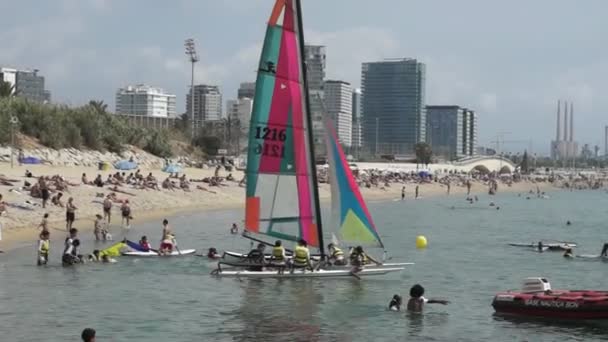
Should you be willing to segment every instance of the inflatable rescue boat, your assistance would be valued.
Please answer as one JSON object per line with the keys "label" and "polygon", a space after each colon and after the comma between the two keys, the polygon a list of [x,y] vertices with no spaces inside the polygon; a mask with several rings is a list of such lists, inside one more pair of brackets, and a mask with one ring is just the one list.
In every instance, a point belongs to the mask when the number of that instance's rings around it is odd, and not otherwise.
{"label": "inflatable rescue boat", "polygon": [[608,319],[608,291],[578,290],[552,290],[549,281],[544,278],[526,278],[522,291],[510,291],[498,293],[494,298],[492,305],[497,313],[522,316],[555,318],[575,320]]}

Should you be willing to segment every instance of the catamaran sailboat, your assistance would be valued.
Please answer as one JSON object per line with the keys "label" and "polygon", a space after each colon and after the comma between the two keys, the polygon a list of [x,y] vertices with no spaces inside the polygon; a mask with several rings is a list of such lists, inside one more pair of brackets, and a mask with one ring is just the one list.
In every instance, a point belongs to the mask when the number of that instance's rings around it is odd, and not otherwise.
{"label": "catamaran sailboat", "polygon": [[[309,246],[319,248],[318,259],[323,260],[325,255],[313,141],[312,124],[306,80],[306,68],[303,61],[304,44],[300,0],[276,0],[268,25],[260,60],[250,125],[248,155],[246,174],[247,179],[245,213],[245,227],[248,238],[267,237],[290,241],[305,240]],[[332,203],[332,227],[338,227],[338,233],[343,241],[370,246],[384,247],[332,127],[327,125],[327,143],[330,162],[330,172]],[[224,277],[278,278],[301,277],[344,277],[353,275],[350,266],[321,267],[314,270],[298,270],[294,272],[279,272],[275,269],[260,271],[244,270],[243,265],[222,260],[213,274]],[[357,273],[357,277],[399,272],[412,263],[393,263],[365,267]],[[247,256],[239,253],[227,252],[224,257],[239,261]]]}

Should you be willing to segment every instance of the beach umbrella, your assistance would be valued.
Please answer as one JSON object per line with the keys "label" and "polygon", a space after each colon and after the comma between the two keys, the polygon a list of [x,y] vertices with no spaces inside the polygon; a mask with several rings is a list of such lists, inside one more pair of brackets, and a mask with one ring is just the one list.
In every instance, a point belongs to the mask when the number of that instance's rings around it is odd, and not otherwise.
{"label": "beach umbrella", "polygon": [[429,176],[429,172],[425,171],[420,171],[419,174],[420,177],[425,178]]}
{"label": "beach umbrella", "polygon": [[113,166],[117,169],[120,170],[130,170],[137,169],[138,165],[135,162],[127,160],[123,160],[118,162]]}
{"label": "beach umbrella", "polygon": [[163,172],[170,173],[178,173],[182,172],[182,167],[176,164],[169,164],[162,169]]}
{"label": "beach umbrella", "polygon": [[40,164],[41,162],[41,160],[37,158],[33,157],[25,157],[18,160],[23,164]]}

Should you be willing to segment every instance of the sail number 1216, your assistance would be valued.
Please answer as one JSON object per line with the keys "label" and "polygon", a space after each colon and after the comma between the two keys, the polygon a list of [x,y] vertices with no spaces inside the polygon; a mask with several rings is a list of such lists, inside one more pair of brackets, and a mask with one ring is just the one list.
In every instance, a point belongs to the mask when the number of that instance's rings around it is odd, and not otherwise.
{"label": "sail number 1216", "polygon": [[258,126],[259,127],[256,127],[255,137],[256,139],[260,139],[274,141],[285,141],[286,139],[286,130],[284,129],[271,128]]}
{"label": "sail number 1216", "polygon": [[286,142],[286,130],[284,129],[271,128],[258,126],[255,130],[255,138],[264,140],[264,143],[258,143],[254,148],[254,152],[259,155],[274,157],[278,157],[283,158],[285,155],[285,148],[282,142]]}

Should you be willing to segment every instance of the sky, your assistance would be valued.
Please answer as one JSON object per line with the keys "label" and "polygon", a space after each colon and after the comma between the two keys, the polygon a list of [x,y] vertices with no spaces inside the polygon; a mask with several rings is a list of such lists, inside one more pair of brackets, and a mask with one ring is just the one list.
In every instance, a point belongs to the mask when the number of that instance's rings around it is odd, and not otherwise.
{"label": "sky", "polygon": [[[548,154],[550,140],[554,139],[557,99],[573,101],[575,114],[575,141],[603,147],[604,126],[608,124],[608,23],[604,20],[608,9],[608,1],[526,0],[497,1],[477,0],[302,0],[306,43],[327,45],[327,78],[344,80],[356,86],[360,85],[361,63],[399,57],[416,58],[427,66],[427,105],[460,105],[478,112],[480,145],[492,146],[500,133],[504,141],[503,150],[518,151],[531,148],[534,153]],[[185,97],[190,81],[190,66],[183,48],[184,39],[194,37],[201,60],[196,67],[195,82],[220,85],[225,100],[235,98],[239,82],[253,81],[266,25],[274,0],[25,0],[15,1],[1,0],[0,5],[0,66],[39,69],[55,102],[80,105],[92,99],[105,100],[113,111],[115,90],[126,85],[143,83],[162,88],[177,95],[178,112],[185,112]]]}

